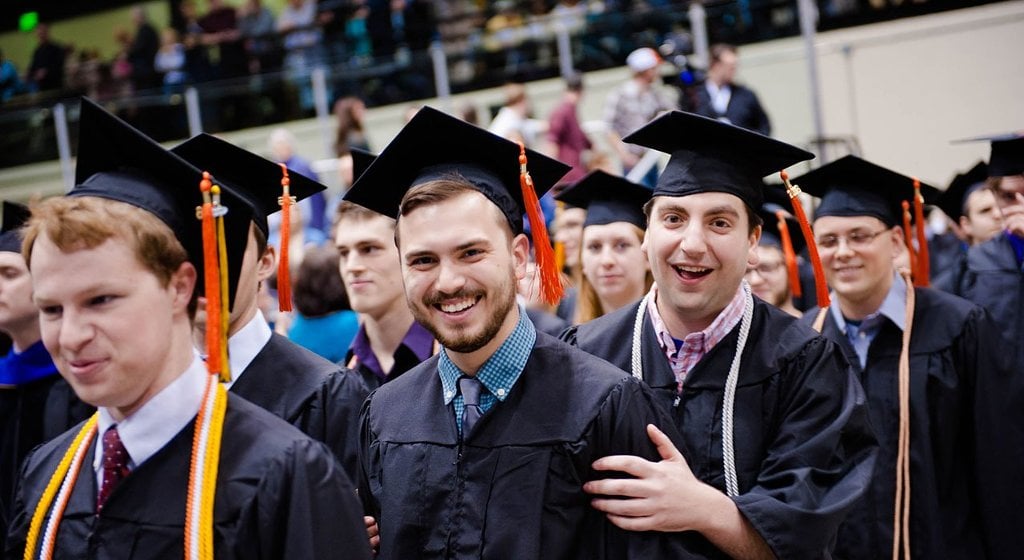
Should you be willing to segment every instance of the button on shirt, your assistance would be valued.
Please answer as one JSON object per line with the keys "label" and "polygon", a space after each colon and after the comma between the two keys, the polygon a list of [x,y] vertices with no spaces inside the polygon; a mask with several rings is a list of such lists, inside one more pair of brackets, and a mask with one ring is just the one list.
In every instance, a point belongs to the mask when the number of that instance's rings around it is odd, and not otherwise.
{"label": "button on shirt", "polygon": [[672,337],[657,308],[656,302],[657,294],[657,285],[652,285],[651,296],[648,300],[648,310],[659,345],[667,358],[678,384],[678,391],[682,390],[684,378],[706,353],[728,335],[742,318],[744,303],[744,291],[741,283],[732,300],[705,330],[688,334],[682,341]]}
{"label": "button on shirt", "polygon": [[[905,328],[906,294],[906,284],[902,277],[897,273],[889,290],[879,309],[858,322],[848,321],[842,314],[838,305],[831,306],[830,311],[840,330],[846,337],[856,352],[862,371],[866,366],[868,354],[871,343],[880,330],[886,318],[895,324],[902,332]],[[835,301],[834,292],[831,299]]]}
{"label": "button on shirt", "polygon": [[[528,318],[524,307],[519,306],[519,317],[516,327],[510,335],[476,373],[476,377],[485,388],[480,397],[480,408],[484,414],[498,401],[504,401],[521,375],[528,360],[536,339],[536,329]],[[465,374],[449,359],[446,348],[441,350],[438,365],[438,370],[442,385],[445,406],[454,403],[456,425],[461,435],[462,427],[462,419],[465,407],[463,398],[458,392],[458,379]]]}

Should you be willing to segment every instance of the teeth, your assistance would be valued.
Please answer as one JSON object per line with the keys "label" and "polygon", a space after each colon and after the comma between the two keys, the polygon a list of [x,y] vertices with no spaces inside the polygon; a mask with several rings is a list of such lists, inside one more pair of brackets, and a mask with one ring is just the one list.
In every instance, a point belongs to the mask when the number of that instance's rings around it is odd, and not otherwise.
{"label": "teeth", "polygon": [[683,271],[693,273],[700,273],[708,271],[710,269],[700,267],[686,266],[677,266],[676,268]]}
{"label": "teeth", "polygon": [[459,302],[440,305],[441,310],[446,313],[456,313],[472,307],[475,303],[475,299],[467,299]]}

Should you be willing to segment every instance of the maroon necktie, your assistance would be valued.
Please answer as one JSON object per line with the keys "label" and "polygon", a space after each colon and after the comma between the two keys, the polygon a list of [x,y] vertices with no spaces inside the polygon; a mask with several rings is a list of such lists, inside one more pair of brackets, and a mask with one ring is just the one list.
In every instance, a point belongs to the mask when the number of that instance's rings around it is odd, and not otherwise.
{"label": "maroon necktie", "polygon": [[105,502],[115,488],[129,473],[128,465],[130,457],[120,438],[115,424],[106,430],[103,436],[103,446],[102,465],[103,473],[102,482],[97,497],[97,514],[101,511]]}

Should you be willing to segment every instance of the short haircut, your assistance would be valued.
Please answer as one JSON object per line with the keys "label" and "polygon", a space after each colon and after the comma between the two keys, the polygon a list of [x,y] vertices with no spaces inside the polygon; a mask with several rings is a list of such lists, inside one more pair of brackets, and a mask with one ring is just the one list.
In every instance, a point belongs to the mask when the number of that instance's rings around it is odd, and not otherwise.
{"label": "short haircut", "polygon": [[723,55],[727,53],[737,54],[738,50],[737,47],[731,44],[723,43],[718,43],[710,46],[709,50],[710,54],[710,64],[714,64],[720,61]]}
{"label": "short haircut", "polygon": [[565,77],[566,90],[573,92],[581,92],[584,87],[583,74],[576,72],[572,72]]}
{"label": "short haircut", "polygon": [[[167,286],[171,278],[188,259],[188,254],[171,229],[153,214],[124,202],[95,197],[53,197],[31,205],[32,215],[25,228],[22,249],[26,262],[31,268],[31,255],[35,241],[41,235],[45,235],[61,250],[67,252],[95,248],[110,239],[118,239],[128,244],[140,263],[160,280],[163,286]],[[189,308],[190,317],[194,311],[198,291],[194,291]]]}
{"label": "short haircut", "polygon": [[[748,220],[748,233],[752,232],[756,228],[763,225],[763,220],[759,214],[751,208],[748,204],[744,202],[744,207],[746,211]],[[644,205],[643,210],[649,225],[652,209],[658,196],[653,197]]]}
{"label": "short haircut", "polygon": [[331,240],[334,239],[342,221],[365,221],[375,219],[384,219],[389,221],[394,227],[394,220],[387,216],[378,213],[361,206],[348,201],[342,201],[337,208],[334,215],[331,230]]}
{"label": "short haircut", "polygon": [[[406,216],[418,208],[434,205],[450,200],[467,193],[483,194],[472,183],[457,173],[452,173],[448,176],[427,182],[409,189],[400,201],[399,212],[400,216]],[[508,235],[509,241],[515,236],[508,220],[497,206],[491,202],[497,222]],[[398,240],[398,231],[396,227],[396,244]]]}
{"label": "short haircut", "polygon": [[339,256],[337,251],[323,247],[314,247],[305,252],[295,280],[293,297],[296,309],[305,317],[321,317],[333,312],[350,309],[349,303],[339,270]]}

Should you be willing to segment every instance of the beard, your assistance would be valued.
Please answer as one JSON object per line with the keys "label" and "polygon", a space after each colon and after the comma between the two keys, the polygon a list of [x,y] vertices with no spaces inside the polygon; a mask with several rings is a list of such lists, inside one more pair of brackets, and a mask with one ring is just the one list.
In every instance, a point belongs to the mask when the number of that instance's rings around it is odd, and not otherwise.
{"label": "beard", "polygon": [[[514,276],[514,270],[507,280],[489,296],[485,290],[461,290],[453,294],[447,294],[440,292],[433,292],[425,297],[421,304],[415,305],[411,301],[409,306],[415,319],[435,337],[442,346],[449,350],[459,353],[470,353],[480,349],[494,339],[497,335],[516,302],[514,285],[511,280]],[[457,298],[472,298],[477,300],[476,306],[489,299],[496,306],[481,328],[474,331],[469,327],[461,326],[444,330],[440,321],[434,321],[428,310],[446,299],[455,299]]]}

